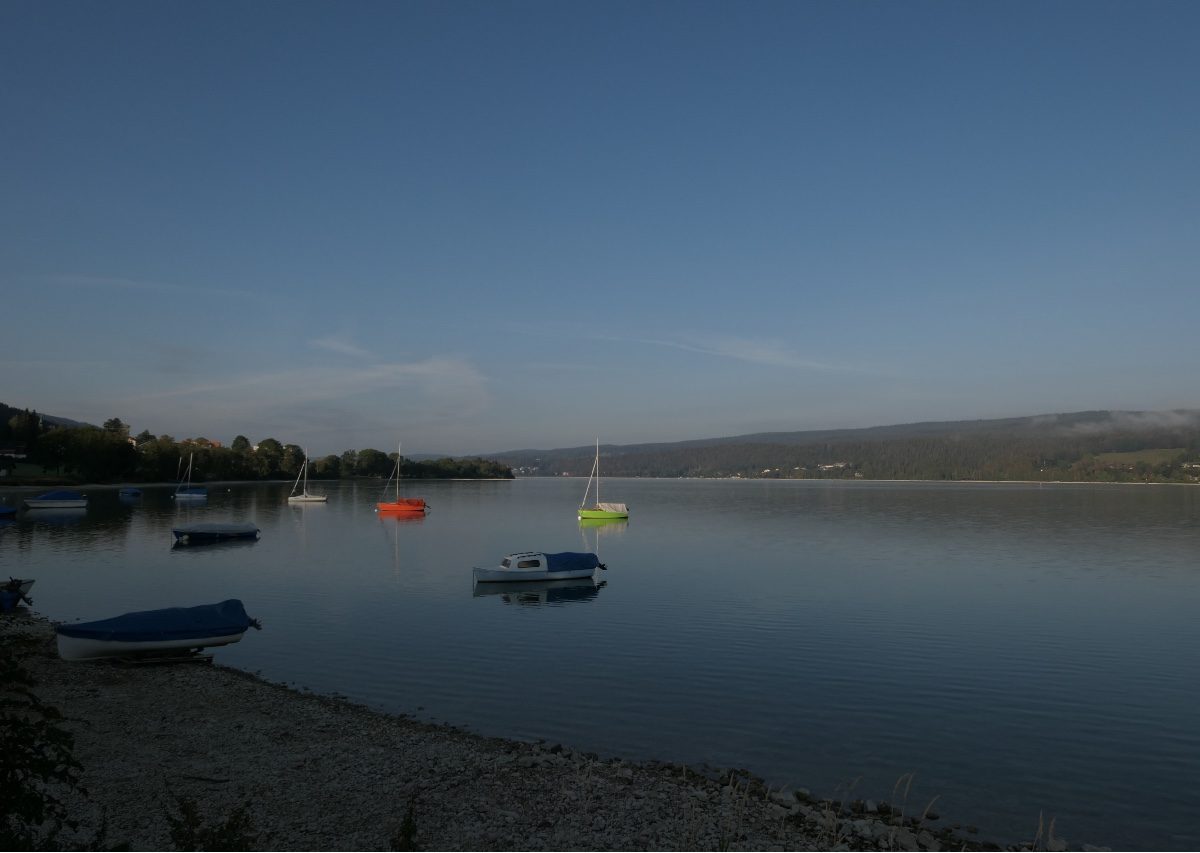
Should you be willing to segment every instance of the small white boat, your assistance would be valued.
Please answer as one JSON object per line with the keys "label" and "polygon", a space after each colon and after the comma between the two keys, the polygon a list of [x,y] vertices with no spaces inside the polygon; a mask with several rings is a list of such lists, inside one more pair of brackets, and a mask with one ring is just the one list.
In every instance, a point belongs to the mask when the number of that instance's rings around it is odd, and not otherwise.
{"label": "small white boat", "polygon": [[257,540],[260,530],[255,524],[246,522],[207,522],[180,526],[172,529],[177,545],[188,545],[205,544],[233,540]]}
{"label": "small white boat", "polygon": [[[291,493],[287,499],[289,503],[322,503],[327,502],[327,495],[315,495],[307,493],[307,478],[308,456],[305,452],[305,458]],[[303,478],[303,486],[301,491],[298,495],[296,490],[301,487],[301,478]]]}
{"label": "small white boat", "polygon": [[241,600],[231,599],[215,604],[184,608],[173,608],[129,613],[108,619],[85,623],[64,624],[56,627],[58,653],[63,660],[83,660],[112,657],[142,657],[187,652],[238,642],[249,627],[261,628],[257,621],[248,617]]}
{"label": "small white boat", "polygon": [[575,552],[548,553],[540,552],[519,552],[506,556],[498,567],[490,568],[474,567],[474,577],[477,582],[542,581],[592,577],[597,568],[606,569],[595,554]]}
{"label": "small white boat", "polygon": [[30,509],[67,509],[86,508],[88,500],[84,495],[76,491],[64,490],[58,490],[45,493],[34,498],[24,499],[25,506]]}

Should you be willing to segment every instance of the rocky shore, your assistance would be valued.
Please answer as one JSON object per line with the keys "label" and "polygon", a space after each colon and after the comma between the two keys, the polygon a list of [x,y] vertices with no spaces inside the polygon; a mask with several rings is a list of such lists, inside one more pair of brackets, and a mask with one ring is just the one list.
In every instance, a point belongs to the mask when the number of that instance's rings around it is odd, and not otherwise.
{"label": "rocky shore", "polygon": [[[66,663],[56,657],[51,624],[39,616],[21,610],[0,615],[0,643],[22,648],[21,664],[37,681],[35,693],[65,716],[88,795],[73,802],[81,830],[58,841],[68,847],[86,847],[103,827],[103,846],[140,850],[173,848],[170,817],[180,822],[182,803],[195,804],[192,827],[222,825],[234,817],[245,849],[370,850],[402,849],[477,850],[718,850],[888,850],[997,849],[949,827],[921,806],[867,802],[844,803],[816,800],[805,791],[775,790],[746,772],[604,759],[560,745],[502,740],[382,713],[342,700],[299,692],[216,664],[123,665],[110,662]],[[1023,847],[1065,851],[1067,844],[1048,833]]]}

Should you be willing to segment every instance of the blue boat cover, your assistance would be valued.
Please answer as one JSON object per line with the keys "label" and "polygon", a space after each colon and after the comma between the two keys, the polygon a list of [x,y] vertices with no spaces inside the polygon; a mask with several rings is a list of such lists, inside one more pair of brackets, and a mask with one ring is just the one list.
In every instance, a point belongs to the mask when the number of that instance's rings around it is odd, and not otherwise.
{"label": "blue boat cover", "polygon": [[595,569],[601,564],[598,558],[594,553],[568,552],[546,554],[548,571],[569,571]]}
{"label": "blue boat cover", "polygon": [[82,493],[75,491],[61,490],[44,493],[33,499],[38,500],[81,500],[85,497]]}
{"label": "blue boat cover", "polygon": [[240,600],[231,599],[219,603],[186,608],[172,608],[130,613],[99,621],[57,626],[57,632],[66,636],[97,640],[135,642],[151,642],[160,640],[193,639],[229,635],[246,631],[251,623]]}
{"label": "blue boat cover", "polygon": [[176,492],[178,494],[201,495],[207,495],[207,488],[200,486],[193,486],[189,487],[179,487]]}

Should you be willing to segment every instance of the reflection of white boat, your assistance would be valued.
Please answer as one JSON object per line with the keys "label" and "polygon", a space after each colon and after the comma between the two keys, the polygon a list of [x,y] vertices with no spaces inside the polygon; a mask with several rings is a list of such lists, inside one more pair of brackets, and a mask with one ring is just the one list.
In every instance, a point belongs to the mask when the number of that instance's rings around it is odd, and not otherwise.
{"label": "reflection of white boat", "polygon": [[69,509],[86,508],[88,500],[84,495],[76,491],[60,490],[45,493],[34,498],[25,499],[24,503],[30,509]]}
{"label": "reflection of white boat", "polygon": [[65,660],[81,660],[110,657],[157,655],[165,653],[179,653],[238,642],[249,627],[259,627],[256,621],[248,617],[240,600],[232,599],[215,604],[184,608],[171,608],[133,613],[94,622],[58,625],[56,629],[59,655]]}
{"label": "reflection of white boat", "polygon": [[185,525],[172,529],[178,545],[192,545],[234,540],[257,540],[260,530],[254,523],[222,522],[211,522]]}
{"label": "reflection of white boat", "polygon": [[513,603],[521,605],[535,604],[558,605],[593,600],[607,581],[594,582],[592,578],[577,578],[564,580],[532,582],[497,582],[475,585],[472,593],[474,597],[499,595],[505,603]]}
{"label": "reflection of white boat", "polygon": [[479,582],[517,582],[592,578],[596,568],[606,569],[594,553],[564,552],[557,553],[521,552],[508,555],[499,566],[491,568],[474,567],[474,579]]}
{"label": "reflection of white boat", "polygon": [[[289,503],[322,503],[327,501],[327,495],[312,495],[307,492],[307,477],[308,457],[306,452],[301,470],[293,487],[292,492],[287,499]],[[303,488],[298,495],[296,491],[301,485],[301,478],[303,478]]]}

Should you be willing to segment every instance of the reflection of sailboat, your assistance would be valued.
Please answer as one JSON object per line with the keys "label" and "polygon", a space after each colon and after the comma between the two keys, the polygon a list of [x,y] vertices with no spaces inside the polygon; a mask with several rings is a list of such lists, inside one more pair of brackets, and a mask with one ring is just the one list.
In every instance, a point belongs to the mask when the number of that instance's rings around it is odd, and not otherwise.
{"label": "reflection of sailboat", "polygon": [[627,529],[629,523],[627,518],[579,518],[579,524],[581,528],[611,528],[615,530],[622,530]]}
{"label": "reflection of sailboat", "polygon": [[472,592],[473,597],[500,595],[506,604],[554,606],[589,601],[595,598],[607,581],[596,583],[590,577],[564,580],[533,582],[519,582],[476,584]]}
{"label": "reflection of sailboat", "polygon": [[200,501],[207,500],[208,495],[206,487],[196,486],[191,486],[191,480],[193,460],[194,454],[190,453],[185,478],[179,484],[174,495],[175,500],[180,501]]}
{"label": "reflection of sailboat", "polygon": [[387,486],[393,478],[390,477],[384,488],[383,499],[376,504],[377,510],[385,512],[425,513],[427,505],[423,498],[399,498],[399,483],[402,458],[400,454],[400,444],[398,444],[398,453],[393,476],[395,480],[395,492],[393,501],[386,501]]}
{"label": "reflection of sailboat", "polygon": [[[628,518],[629,513],[626,503],[601,503],[600,498],[599,450],[599,444],[597,438],[595,460],[588,481],[584,496],[578,511],[579,519],[621,519]],[[587,505],[588,495],[594,478],[596,485],[596,491],[595,504]]]}
{"label": "reflection of sailboat", "polygon": [[[292,492],[287,499],[289,503],[323,503],[327,501],[327,495],[312,495],[307,492],[307,478],[308,458],[306,450],[305,452],[305,458],[293,487]],[[301,485],[301,478],[303,478],[303,487],[301,493],[297,494],[296,489]]]}

